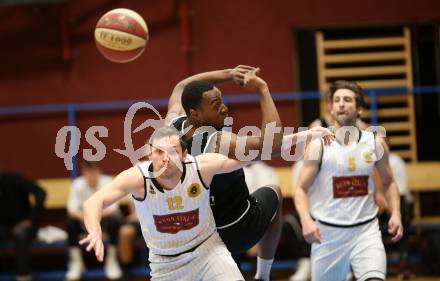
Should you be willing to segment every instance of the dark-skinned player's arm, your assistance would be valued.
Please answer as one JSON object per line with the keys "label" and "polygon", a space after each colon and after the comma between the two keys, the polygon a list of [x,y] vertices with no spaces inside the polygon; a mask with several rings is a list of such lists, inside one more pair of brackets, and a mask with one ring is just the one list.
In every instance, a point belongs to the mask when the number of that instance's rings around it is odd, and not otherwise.
{"label": "dark-skinned player's arm", "polygon": [[237,82],[243,85],[243,88],[252,92],[258,92],[260,99],[260,109],[262,117],[261,128],[260,126],[261,136],[238,136],[233,133],[228,133],[220,132],[217,134],[216,143],[214,151],[220,153],[224,154],[231,158],[235,159],[240,158],[238,155],[247,154],[252,150],[256,151],[256,156],[255,160],[261,159],[262,153],[264,154],[263,147],[270,155],[279,153],[283,140],[283,134],[282,125],[278,111],[272,98],[267,83],[261,78],[256,75],[256,71],[250,71],[242,75],[237,75]]}
{"label": "dark-skinned player's arm", "polygon": [[258,68],[253,67],[244,65],[240,65],[231,69],[227,69],[211,71],[197,74],[187,78],[179,82],[174,88],[169,100],[168,104],[168,108],[166,120],[172,120],[174,117],[185,114],[184,110],[181,103],[181,97],[185,86],[189,83],[193,81],[204,81],[212,83],[216,85],[217,84],[230,81],[235,81],[236,83],[240,83],[239,78],[238,80],[237,75],[242,76],[247,72],[252,71],[257,71],[258,73]]}

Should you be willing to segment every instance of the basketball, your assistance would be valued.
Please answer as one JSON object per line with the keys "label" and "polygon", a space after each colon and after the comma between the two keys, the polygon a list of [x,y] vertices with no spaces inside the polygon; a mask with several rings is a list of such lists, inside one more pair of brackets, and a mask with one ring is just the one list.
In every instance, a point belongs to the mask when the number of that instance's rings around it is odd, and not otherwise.
{"label": "basketball", "polygon": [[104,57],[113,62],[124,63],[132,61],[139,57],[143,52],[148,41],[148,28],[143,18],[137,13],[131,10],[122,8],[118,8],[108,12],[101,17],[97,23],[94,35],[97,48]]}

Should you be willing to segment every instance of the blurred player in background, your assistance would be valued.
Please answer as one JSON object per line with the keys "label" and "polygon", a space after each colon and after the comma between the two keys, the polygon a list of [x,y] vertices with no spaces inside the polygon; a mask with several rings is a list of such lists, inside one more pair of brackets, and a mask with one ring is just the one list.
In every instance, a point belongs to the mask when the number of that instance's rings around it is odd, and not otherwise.
{"label": "blurred player in background", "polygon": [[[79,280],[85,269],[81,251],[77,241],[80,234],[84,232],[82,227],[84,214],[83,203],[91,196],[101,188],[112,180],[112,176],[103,175],[97,162],[92,162],[83,160],[80,167],[82,175],[73,181],[67,205],[68,219],[67,226],[69,245],[69,257],[68,268],[66,276],[66,280]],[[118,204],[113,204],[104,210],[102,224],[105,231],[109,236],[108,254],[104,266],[104,270],[107,278],[114,280],[122,277],[122,272],[117,259],[116,245],[118,244],[118,232],[121,221],[121,216]]]}
{"label": "blurred player in background", "polygon": [[[31,244],[36,235],[41,215],[44,208],[44,202],[46,197],[46,193],[43,189],[33,182],[18,174],[6,172],[0,170],[0,244],[12,239],[14,244],[15,252],[15,270],[17,281],[24,281],[31,280],[29,260]],[[30,194],[34,199],[33,205],[30,200]]]}

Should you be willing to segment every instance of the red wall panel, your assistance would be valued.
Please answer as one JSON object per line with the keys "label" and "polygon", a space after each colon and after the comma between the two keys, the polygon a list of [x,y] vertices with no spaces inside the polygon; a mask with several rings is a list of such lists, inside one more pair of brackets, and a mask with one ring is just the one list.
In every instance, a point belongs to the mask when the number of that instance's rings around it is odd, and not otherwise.
{"label": "red wall panel", "polygon": [[[56,103],[68,103],[168,97],[174,85],[187,75],[179,24],[174,15],[176,1],[115,1],[115,6],[105,6],[110,1],[98,0],[84,1],[71,1],[67,6],[72,59],[67,62],[62,62],[59,22],[59,7],[43,6],[6,7],[0,8],[0,62],[0,106],[11,106]],[[217,1],[189,0],[191,12],[192,55],[190,62],[194,73],[216,69],[232,67],[238,64],[248,64],[261,67],[262,74],[274,92],[294,90],[294,46],[292,38],[292,29],[299,26],[316,26],[403,23],[440,19],[440,2],[433,0],[391,0],[351,1],[347,0],[269,1]],[[0,162],[3,168],[21,171],[34,178],[67,176],[62,160],[56,157],[53,149],[57,130],[66,123],[66,114],[49,114],[42,116],[24,115],[20,117],[0,117]],[[150,27],[150,40],[144,54],[137,60],[128,64],[116,64],[106,61],[96,50],[93,39],[94,24],[106,10],[119,6],[136,10],[145,18]],[[105,141],[108,152],[123,143],[122,131],[123,111],[90,114],[80,113],[78,120],[82,133],[91,125],[105,124],[109,126],[109,136]],[[235,117],[234,130],[245,124],[259,124],[259,106],[231,106],[231,112]],[[126,167],[130,163],[110,151],[103,164],[107,172],[114,173]],[[293,103],[277,103],[284,123],[289,126],[296,125]],[[238,87],[231,84],[219,87],[226,93],[233,94],[244,92]]]}

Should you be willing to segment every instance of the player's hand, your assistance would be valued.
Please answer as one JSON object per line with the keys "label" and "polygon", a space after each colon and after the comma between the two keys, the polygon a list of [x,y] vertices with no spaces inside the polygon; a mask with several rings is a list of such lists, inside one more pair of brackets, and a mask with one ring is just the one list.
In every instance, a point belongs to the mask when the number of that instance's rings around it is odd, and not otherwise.
{"label": "player's hand", "polygon": [[311,134],[312,139],[315,138],[323,138],[324,142],[325,145],[329,145],[335,138],[335,136],[332,131],[327,128],[326,128],[318,126],[313,128],[312,127],[309,131],[310,136]]}
{"label": "player's hand", "polygon": [[400,215],[392,215],[388,223],[388,231],[392,236],[391,241],[395,243],[396,242],[397,242],[402,238],[403,234],[403,227]]}
{"label": "player's hand", "polygon": [[297,134],[297,138],[300,139],[306,139],[307,141],[312,140],[318,138],[323,138],[325,145],[327,145],[331,143],[335,138],[333,132],[326,128],[317,126],[305,131],[298,132]]}
{"label": "player's hand", "polygon": [[82,245],[88,244],[85,251],[89,252],[93,249],[95,253],[95,255],[98,261],[103,262],[104,258],[104,247],[102,239],[102,235],[98,233],[91,233],[87,235],[87,237],[79,241],[79,244]]}
{"label": "player's hand", "polygon": [[320,230],[316,224],[313,220],[309,219],[308,221],[302,223],[302,228],[303,236],[306,242],[310,244],[317,242],[317,243],[321,243],[322,239],[321,233]]}
{"label": "player's hand", "polygon": [[239,65],[234,68],[231,71],[232,80],[237,84],[241,86],[245,85],[244,84],[245,73],[252,72],[259,73],[260,69],[255,67],[244,65]]}
{"label": "player's hand", "polygon": [[249,91],[254,92],[259,92],[259,93],[266,89],[268,89],[268,86],[266,82],[261,78],[257,76],[257,70],[247,72],[244,76],[243,84],[243,88]]}

